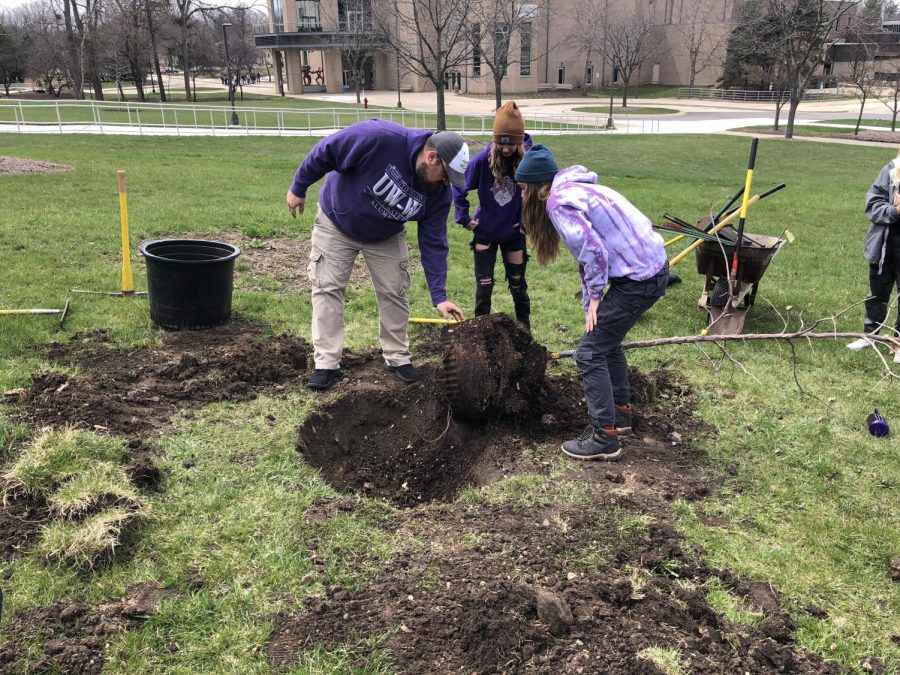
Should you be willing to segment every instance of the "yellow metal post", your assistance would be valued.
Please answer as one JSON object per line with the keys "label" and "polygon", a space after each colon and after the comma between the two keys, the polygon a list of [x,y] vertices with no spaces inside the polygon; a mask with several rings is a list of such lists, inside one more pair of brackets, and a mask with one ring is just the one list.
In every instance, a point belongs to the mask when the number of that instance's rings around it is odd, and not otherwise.
{"label": "yellow metal post", "polygon": [[130,257],[130,246],[128,216],[127,195],[125,179],[125,171],[117,170],[120,213],[122,248],[122,265],[121,288],[123,294],[132,294],[134,289]]}

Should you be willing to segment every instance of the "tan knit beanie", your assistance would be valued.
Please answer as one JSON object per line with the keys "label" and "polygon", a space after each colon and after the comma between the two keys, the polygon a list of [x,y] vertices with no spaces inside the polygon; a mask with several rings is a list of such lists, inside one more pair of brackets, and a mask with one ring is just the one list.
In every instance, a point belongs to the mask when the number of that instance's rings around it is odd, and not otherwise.
{"label": "tan knit beanie", "polygon": [[525,128],[523,118],[517,104],[513,101],[509,101],[497,110],[493,126],[493,141],[498,142],[523,143],[524,139]]}

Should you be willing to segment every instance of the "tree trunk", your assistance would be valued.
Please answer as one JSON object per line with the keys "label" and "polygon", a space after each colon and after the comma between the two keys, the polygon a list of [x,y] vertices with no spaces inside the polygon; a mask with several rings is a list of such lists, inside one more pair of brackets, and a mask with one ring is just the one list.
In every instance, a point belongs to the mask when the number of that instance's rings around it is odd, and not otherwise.
{"label": "tree trunk", "polygon": [[775,114],[774,125],[773,129],[776,131],[779,130],[780,122],[780,116],[785,100],[783,96],[783,92],[779,90],[777,95],[776,102],[776,109]]}
{"label": "tree trunk", "polygon": [[158,53],[158,49],[155,28],[149,1],[145,0],[144,5],[145,13],[150,41],[154,69],[160,94],[160,102],[165,103],[167,101]]}
{"label": "tree trunk", "polygon": [[138,102],[146,102],[146,95],[144,90],[143,75],[138,68],[133,67],[132,70],[133,75],[137,94]]}
{"label": "tree trunk", "polygon": [[183,71],[186,102],[196,102],[196,97],[192,96],[190,64],[189,59],[189,50],[187,36],[183,36],[181,45],[182,51],[182,63]]}
{"label": "tree trunk", "polygon": [[77,100],[84,100],[83,85],[83,75],[81,65],[81,57],[78,40],[76,36],[72,22],[72,0],[64,0],[64,19],[67,49],[70,62],[70,66],[72,70],[74,95]]}
{"label": "tree trunk", "polygon": [[120,101],[124,101],[125,97],[121,82],[117,73],[116,80],[116,84]]}
{"label": "tree trunk", "polygon": [[[444,91],[443,77],[438,77],[436,82],[434,82],[436,89],[436,130],[441,131],[446,130],[445,89]],[[443,73],[439,73],[439,75],[443,75]]]}
{"label": "tree trunk", "polygon": [[622,104],[622,108],[627,108],[627,99],[628,81],[623,79],[623,85]]}
{"label": "tree trunk", "polygon": [[893,133],[896,129],[896,123],[898,112],[898,108],[896,104],[896,99],[895,101],[895,105],[893,111],[891,129]]}
{"label": "tree trunk", "polygon": [[856,123],[854,133],[855,137],[858,135],[862,117],[867,97],[867,93],[864,91],[861,100],[861,104]]}
{"label": "tree trunk", "polygon": [[785,134],[784,138],[789,139],[793,138],[795,116],[800,100],[798,95],[792,91],[790,95],[789,109],[788,118],[785,129]]}
{"label": "tree trunk", "polygon": [[495,74],[494,78],[495,90],[495,110],[499,109],[502,104],[502,73],[499,77]]}

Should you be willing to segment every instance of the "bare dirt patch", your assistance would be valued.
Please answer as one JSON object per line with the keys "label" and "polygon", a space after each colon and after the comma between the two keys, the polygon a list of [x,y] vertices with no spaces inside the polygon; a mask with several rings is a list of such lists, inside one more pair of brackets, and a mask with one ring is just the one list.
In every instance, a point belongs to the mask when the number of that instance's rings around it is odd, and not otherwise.
{"label": "bare dirt patch", "polygon": [[24,656],[24,646],[29,643],[38,643],[42,650],[41,656],[28,664],[27,672],[53,672],[99,674],[103,669],[107,644],[111,636],[135,627],[158,612],[161,599],[169,593],[153,581],[129,587],[120,601],[93,607],[80,602],[62,602],[28,610],[10,619],[7,631],[14,638],[0,645],[0,671],[9,668]]}
{"label": "bare dirt patch", "polygon": [[38,160],[0,155],[0,176],[13,176],[22,175],[45,174],[71,171],[72,167],[67,165],[57,164]]}
{"label": "bare dirt patch", "polygon": [[166,333],[162,348],[148,348],[125,352],[109,347],[104,333],[75,337],[67,344],[54,345],[49,358],[61,364],[78,366],[83,374],[73,375],[54,371],[35,374],[32,385],[22,394],[21,415],[34,426],[70,426],[105,431],[129,437],[158,432],[166,428],[172,416],[179,410],[197,408],[212,402],[250,400],[260,391],[297,381],[306,371],[309,345],[301,339],[286,335],[260,339],[258,328],[237,321],[227,326],[209,330]]}
{"label": "bare dirt patch", "polygon": [[[396,672],[405,673],[660,673],[639,654],[650,646],[678,649],[682,664],[692,672],[715,673],[753,672],[836,673],[840,669],[792,645],[790,620],[776,608],[759,628],[735,625],[718,615],[709,605],[699,584],[718,575],[681,549],[679,537],[667,524],[652,524],[646,531],[623,536],[610,512],[619,506],[616,496],[600,490],[595,501],[581,506],[482,506],[460,510],[438,509],[404,520],[403,542],[416,539],[393,559],[388,570],[357,595],[336,587],[311,600],[306,611],[278,622],[267,650],[274,669],[284,672],[297,663],[300,653],[316,646],[349,648],[361,658],[367,655],[364,637],[388,634],[382,648],[389,652]],[[606,560],[595,567],[580,562],[583,555],[600,551]]]}
{"label": "bare dirt patch", "polygon": [[[5,499],[0,499],[0,562],[4,562],[28,549],[34,542],[41,524],[49,518],[49,509],[43,500],[16,493],[9,493]],[[0,496],[6,492],[6,483],[0,479]]]}

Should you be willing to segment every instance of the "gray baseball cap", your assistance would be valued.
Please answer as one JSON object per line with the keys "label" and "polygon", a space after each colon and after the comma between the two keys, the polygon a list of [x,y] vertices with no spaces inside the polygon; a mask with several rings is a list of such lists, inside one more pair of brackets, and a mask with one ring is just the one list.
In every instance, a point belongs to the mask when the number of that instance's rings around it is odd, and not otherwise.
{"label": "gray baseball cap", "polygon": [[465,171],[469,163],[469,147],[458,133],[447,131],[438,131],[431,136],[431,141],[437,151],[439,156],[444,163],[450,183],[455,187],[462,189],[465,185]]}

